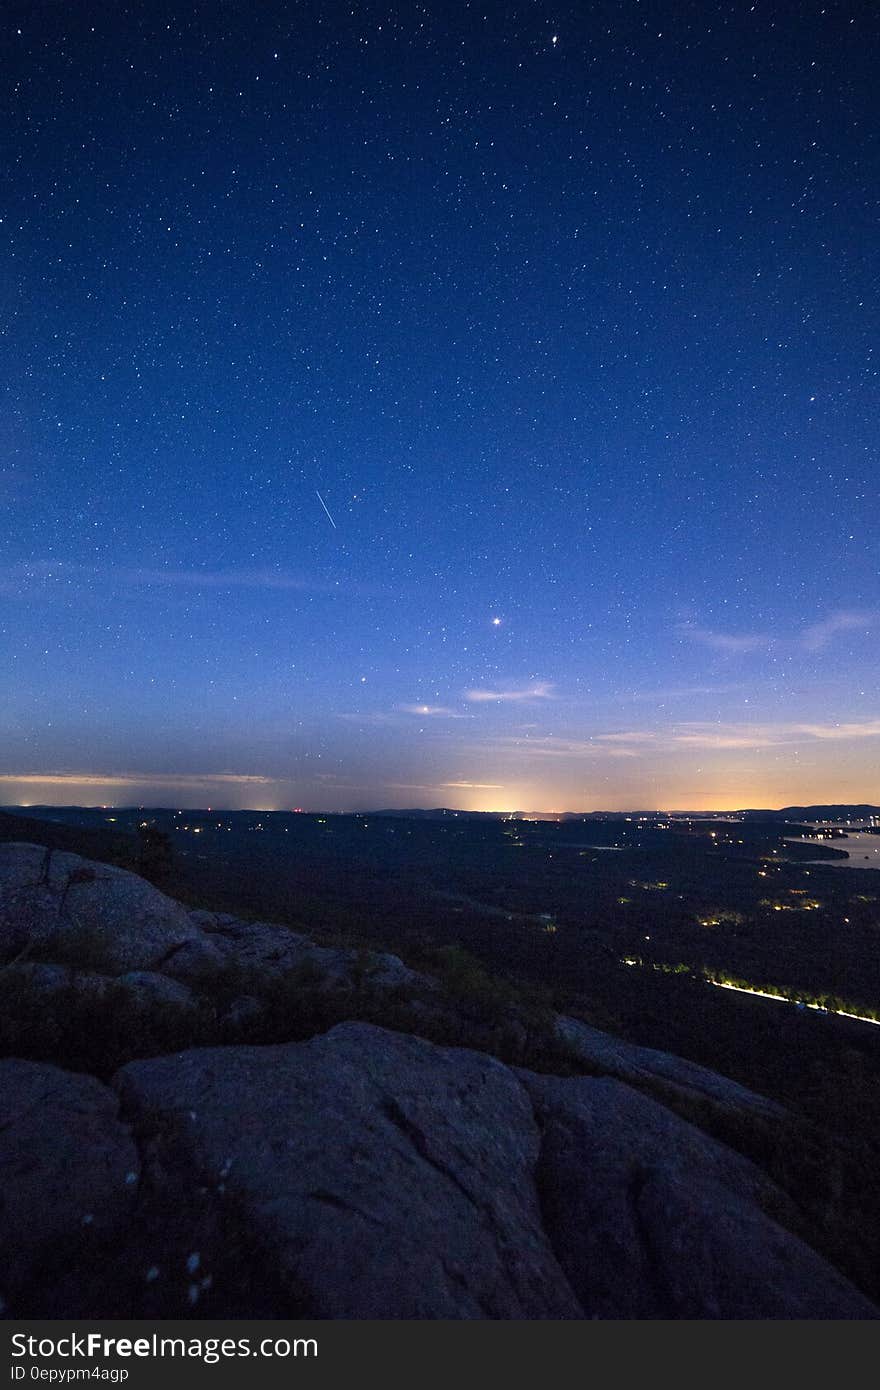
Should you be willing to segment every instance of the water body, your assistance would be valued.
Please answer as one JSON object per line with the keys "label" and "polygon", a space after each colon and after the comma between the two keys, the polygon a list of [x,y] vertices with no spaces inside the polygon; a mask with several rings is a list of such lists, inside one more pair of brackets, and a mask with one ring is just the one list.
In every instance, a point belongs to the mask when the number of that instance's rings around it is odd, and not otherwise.
{"label": "water body", "polygon": [[[847,834],[846,839],[836,839],[822,842],[830,848],[844,852],[848,855],[847,859],[810,860],[806,862],[819,867],[856,868],[880,870],[880,835],[856,832]],[[814,838],[785,837],[787,843],[811,846],[817,843]]]}

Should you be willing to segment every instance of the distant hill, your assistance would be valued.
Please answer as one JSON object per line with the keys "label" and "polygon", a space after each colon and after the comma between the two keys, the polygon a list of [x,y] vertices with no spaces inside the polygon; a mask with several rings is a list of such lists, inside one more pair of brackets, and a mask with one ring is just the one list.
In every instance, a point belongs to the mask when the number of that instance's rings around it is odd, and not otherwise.
{"label": "distant hill", "polygon": [[795,821],[857,821],[880,817],[880,807],[870,804],[853,804],[790,806],[778,810],[756,809],[745,810],[735,813],[751,819]]}
{"label": "distant hill", "polygon": [[[400,819],[477,821],[486,822],[512,819],[555,822],[586,821],[664,820],[668,818],[727,819],[733,816],[752,821],[779,822],[856,821],[880,818],[880,805],[860,804],[818,804],[777,808],[743,808],[731,811],[710,808],[630,809],[622,811],[607,810],[550,812],[521,810],[505,811],[476,811],[448,807],[363,809],[344,813],[313,811],[308,815],[366,815]],[[78,812],[96,812],[96,807],[34,805],[29,807],[0,807],[4,839],[24,839],[28,834],[15,832],[10,822],[41,827],[40,842],[47,843],[47,823],[58,831],[58,844],[51,846],[108,858],[95,846],[67,840],[65,834],[74,830],[80,835],[75,819]],[[114,811],[173,815],[173,808],[152,807],[114,807]],[[214,808],[215,812],[230,816],[290,814],[244,809],[233,811]],[[96,829],[87,833],[121,839],[120,833]],[[187,808],[192,816],[206,813],[207,808]]]}
{"label": "distant hill", "polygon": [[94,859],[116,863],[129,861],[132,853],[132,838],[126,834],[109,828],[77,825],[23,815],[7,810],[0,810],[0,842],[24,842],[41,844],[51,849],[72,852]]}
{"label": "distant hill", "polygon": [[681,808],[663,811],[634,808],[622,811],[566,811],[558,813],[539,811],[469,811],[443,807],[427,809],[421,808],[385,809],[368,812],[372,815],[402,818],[425,819],[493,820],[518,819],[559,821],[618,821],[635,819],[662,820],[670,816],[678,818],[690,816],[703,819],[736,817],[752,820],[797,822],[861,820],[880,817],[880,805],[854,804],[791,806],[780,808],[747,808],[732,810]]}

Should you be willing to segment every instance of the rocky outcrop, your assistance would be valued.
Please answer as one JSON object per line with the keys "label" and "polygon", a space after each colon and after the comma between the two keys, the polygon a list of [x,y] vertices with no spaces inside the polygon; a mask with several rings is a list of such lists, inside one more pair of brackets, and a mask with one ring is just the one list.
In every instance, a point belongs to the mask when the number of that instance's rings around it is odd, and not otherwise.
{"label": "rocky outcrop", "polygon": [[140,1170],[140,1158],[127,1128],[118,1120],[118,1097],[92,1077],[67,1073],[54,1066],[16,1059],[0,1059],[0,1296],[14,1307],[29,1283],[45,1269],[82,1256],[83,1249],[124,1226],[133,1209]]}
{"label": "rocky outcrop", "polygon": [[157,1163],[235,1207],[300,1308],[331,1318],[796,1318],[872,1316],[872,1307],[837,1273],[776,1219],[792,1213],[787,1200],[753,1164],[712,1140],[655,1102],[612,1079],[543,1077],[512,1071],[483,1054],[446,1048],[363,1024],[346,1024],[306,1043],[267,1048],[206,1049],[127,1065],[116,1079],[126,1116],[150,1133]]}
{"label": "rocky outcrop", "polygon": [[575,1058],[587,1068],[609,1075],[671,1101],[679,1100],[688,1108],[696,1103],[708,1112],[722,1115],[738,1113],[777,1124],[786,1114],[783,1107],[732,1080],[699,1065],[665,1052],[632,1044],[594,1028],[579,1020],[559,1015],[555,1021],[557,1036]]}
{"label": "rocky outcrop", "polygon": [[[190,919],[210,936],[209,946],[215,960],[234,961],[238,967],[265,979],[275,979],[294,972],[309,974],[325,988],[349,988],[356,979],[363,979],[380,988],[411,987],[427,983],[423,977],[408,969],[398,957],[386,953],[364,952],[319,946],[305,936],[278,925],[260,922],[243,922],[227,915],[215,915],[199,911]],[[208,966],[208,955],[200,956],[195,945],[181,949],[167,964],[167,971],[190,980]]]}
{"label": "rocky outcrop", "polygon": [[[560,1078],[513,1071],[491,1057],[351,1022],[305,1042],[274,1046],[195,1049],[125,1065],[110,1088],[50,1066],[13,1061],[0,1064],[0,1229],[4,1266],[0,1285],[15,1316],[136,1316],[156,1307],[169,1316],[228,1314],[336,1318],[873,1318],[878,1310],[784,1224],[794,1216],[790,1203],[758,1168],[642,1094],[611,1078]],[[270,1313],[261,1301],[265,1287],[273,1290]]]}
{"label": "rocky outcrop", "polygon": [[532,1176],[541,1141],[527,1094],[511,1072],[492,1058],[471,1052],[439,1049],[418,1039],[350,1023],[302,1044],[265,1048],[206,1049],[125,1066],[116,1081],[127,1116],[152,1130],[158,1161],[235,1205],[296,1299],[317,1316],[337,1318],[566,1318],[582,1315],[544,1232]]}
{"label": "rocky outcrop", "polygon": [[872,1317],[876,1312],[843,1277],[779,1222],[798,1220],[792,1204],[752,1162],[718,1143],[653,1100],[608,1077],[559,1078],[520,1073],[543,1131],[537,1177],[546,1229],[558,1258],[587,1315],[600,1318],[665,1319],[802,1319]]}
{"label": "rocky outcrop", "polygon": [[411,971],[394,954],[325,948],[281,925],[241,921],[227,914],[190,912],[138,876],[127,871],[33,844],[0,844],[0,965],[21,958],[13,968],[27,967],[22,976],[49,993],[71,985],[73,969],[77,988],[83,991],[87,973],[106,984],[109,977],[122,977],[142,994],[151,987],[157,999],[160,986],[134,978],[145,973],[162,975],[168,983],[162,997],[183,1004],[201,992],[210,992],[224,972],[234,971],[247,980],[249,997],[271,992],[285,977],[296,976],[316,990],[345,991],[364,985],[381,990],[431,988],[431,982]]}
{"label": "rocky outcrop", "polygon": [[117,989],[124,989],[138,1007],[161,1006],[170,1006],[177,1009],[190,1009],[194,1002],[193,992],[183,983],[157,971],[131,971],[121,976],[114,982]]}
{"label": "rocky outcrop", "polygon": [[173,951],[163,962],[163,970],[167,976],[196,988],[208,984],[226,968],[232,958],[230,953],[221,949],[211,940],[201,936],[187,941]]}
{"label": "rocky outcrop", "polygon": [[[129,1056],[110,1086],[40,1061],[0,1060],[0,1295],[15,1316],[427,1318],[871,1318],[878,1311],[807,1243],[804,1214],[746,1154],[796,1134],[783,1108],[700,1066],[611,1037],[574,1019],[557,1018],[551,1058],[590,1074],[558,1077],[510,1067],[481,1051],[447,1047],[371,1024],[349,1022],[321,1031],[364,998],[404,1026],[437,1027],[453,1006],[440,989],[391,955],[326,948],[284,927],[184,909],[132,874],[31,845],[0,846],[0,1023],[5,1036],[61,1061],[88,1036],[79,1067],[106,1077]],[[285,1041],[243,1046],[239,1041],[267,1036]]]}
{"label": "rocky outcrop", "polygon": [[196,1002],[194,994],[186,985],[158,971],[131,971],[117,977],[56,964],[23,960],[14,962],[3,968],[0,977],[9,989],[18,987],[41,1000],[49,1014],[62,1010],[73,999],[82,1007],[91,1000],[97,1017],[107,1002],[108,994],[118,1002],[127,1001],[134,1009],[170,1005],[177,1009],[190,1010]]}
{"label": "rocky outcrop", "polygon": [[183,907],[131,872],[29,844],[0,844],[0,955],[4,960],[35,946],[61,960],[77,962],[111,975],[156,968],[173,949],[200,935]]}

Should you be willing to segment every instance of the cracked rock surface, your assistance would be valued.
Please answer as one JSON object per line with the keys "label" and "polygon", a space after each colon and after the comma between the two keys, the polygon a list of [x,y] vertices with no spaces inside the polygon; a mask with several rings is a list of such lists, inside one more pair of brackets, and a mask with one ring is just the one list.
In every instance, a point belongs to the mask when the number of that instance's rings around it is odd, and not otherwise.
{"label": "cracked rock surface", "polygon": [[832,1267],[780,1223],[798,1219],[792,1203],[753,1162],[721,1144],[648,1097],[609,1077],[558,1078],[521,1072],[544,1136],[537,1173],[546,1229],[560,1261],[588,1316],[603,1318],[670,1319],[801,1319],[873,1317],[871,1305]]}
{"label": "cracked rock surface", "polygon": [[[199,993],[227,966],[248,972],[255,990],[268,989],[291,972],[309,967],[324,990],[348,990],[362,974],[373,988],[388,989],[430,987],[430,983],[392,954],[323,947],[282,925],[238,920],[232,916],[199,910],[191,912],[134,873],[72,854],[25,843],[0,844],[0,964],[22,957],[23,972],[50,992],[71,982],[59,973],[60,965],[105,977],[123,977],[137,985],[136,976],[156,972]],[[184,1004],[188,996],[172,987],[165,991],[166,1000]],[[44,964],[41,976],[27,957],[37,948]]]}
{"label": "cracked rock surface", "polygon": [[869,1301],[780,1222],[792,1214],[787,1200],[759,1169],[649,1098],[610,1078],[547,1077],[515,1072],[482,1053],[445,1048],[366,1024],[350,1023],[303,1043],[269,1047],[208,1048],[126,1065],[115,1078],[125,1115],[149,1140],[157,1174],[186,1172],[196,1187],[233,1208],[304,1315],[334,1318],[856,1318],[876,1316]]}
{"label": "cracked rock surface", "polygon": [[83,859],[77,855],[28,844],[0,844],[0,957],[8,958],[34,944],[66,954],[87,949],[92,965],[110,975],[156,968],[171,950],[201,935],[183,907],[138,876],[120,868]]}
{"label": "cracked rock surface", "polygon": [[436,1047],[418,1039],[361,1024],[345,1024],[304,1043],[258,1048],[198,1049],[173,1057],[130,1063],[115,1078],[127,1118],[149,1129],[158,1163],[177,1173],[184,1170],[238,1209],[294,1296],[315,1316],[338,1318],[577,1318],[582,1312],[543,1230],[533,1175],[541,1140],[527,1093],[510,1070],[485,1054]]}

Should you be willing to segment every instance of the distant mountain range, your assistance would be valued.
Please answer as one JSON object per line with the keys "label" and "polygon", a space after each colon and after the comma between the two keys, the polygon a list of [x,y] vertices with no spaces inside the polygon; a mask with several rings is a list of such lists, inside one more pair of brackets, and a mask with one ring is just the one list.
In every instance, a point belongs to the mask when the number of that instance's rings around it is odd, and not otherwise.
{"label": "distant mountain range", "polygon": [[372,815],[416,819],[440,819],[449,818],[477,820],[520,819],[536,820],[577,821],[591,820],[618,821],[637,819],[663,820],[668,817],[709,819],[736,816],[746,820],[779,821],[850,821],[880,818],[880,807],[869,804],[791,806],[778,809],[760,808],[746,808],[735,810],[692,809],[604,811],[550,813],[522,811],[468,811],[442,807],[429,809],[420,808],[386,809],[368,812]]}
{"label": "distant mountain range", "polygon": [[880,817],[880,806],[862,803],[853,805],[829,805],[789,806],[777,811],[759,810],[749,810],[736,813],[752,819],[761,819],[823,821],[854,821]]}
{"label": "distant mountain range", "polygon": [[[343,813],[314,811],[306,814],[353,814],[410,819],[493,821],[512,819],[539,821],[623,821],[636,819],[663,820],[672,817],[679,819],[728,819],[733,816],[750,821],[808,822],[827,821],[861,821],[880,817],[880,805],[860,804],[819,804],[778,808],[744,808],[732,811],[712,809],[629,810],[549,813],[541,811],[472,811],[446,807],[363,810]],[[43,818],[52,815],[63,817],[79,810],[149,811],[172,813],[174,808],[146,807],[94,807],[31,805],[0,807],[5,813]],[[255,814],[267,815],[294,813],[286,811],[265,811],[258,808],[231,811],[216,807],[213,812],[228,815]],[[206,812],[208,808],[187,808],[191,816]]]}

